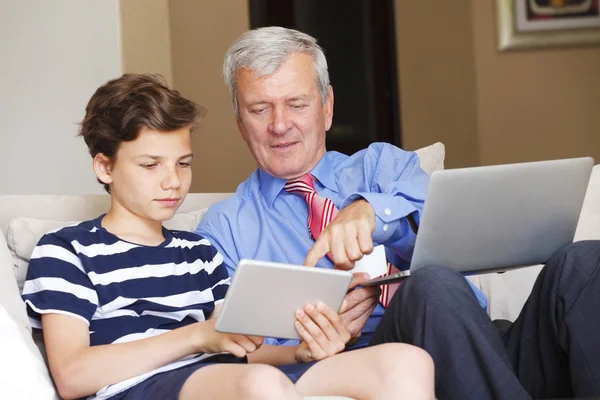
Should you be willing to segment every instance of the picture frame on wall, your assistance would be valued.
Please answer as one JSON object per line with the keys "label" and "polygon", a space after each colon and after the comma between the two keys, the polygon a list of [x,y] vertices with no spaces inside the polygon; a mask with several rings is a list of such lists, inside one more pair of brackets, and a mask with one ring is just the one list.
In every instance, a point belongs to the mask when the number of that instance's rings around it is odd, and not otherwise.
{"label": "picture frame on wall", "polygon": [[502,51],[569,46],[595,45],[600,44],[600,0],[496,0],[498,50]]}

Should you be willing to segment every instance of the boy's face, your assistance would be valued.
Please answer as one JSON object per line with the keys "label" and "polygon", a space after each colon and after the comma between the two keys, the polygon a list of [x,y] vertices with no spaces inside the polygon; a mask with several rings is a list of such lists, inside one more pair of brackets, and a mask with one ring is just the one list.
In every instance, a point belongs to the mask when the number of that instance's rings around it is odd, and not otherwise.
{"label": "boy's face", "polygon": [[100,181],[110,184],[113,205],[125,209],[131,213],[148,220],[159,221],[164,221],[173,217],[176,211],[183,201],[189,190],[192,177],[191,164],[192,160],[191,136],[189,126],[172,132],[161,132],[143,127],[135,141],[121,143],[116,155],[107,165],[106,174],[98,173],[98,167],[94,166]]}

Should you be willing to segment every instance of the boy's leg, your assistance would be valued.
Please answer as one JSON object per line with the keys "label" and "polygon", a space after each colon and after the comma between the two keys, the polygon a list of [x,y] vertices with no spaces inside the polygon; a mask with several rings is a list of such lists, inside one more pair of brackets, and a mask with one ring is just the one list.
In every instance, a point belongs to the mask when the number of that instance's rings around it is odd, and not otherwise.
{"label": "boy's leg", "polygon": [[394,399],[429,400],[434,398],[434,369],[432,360],[427,353],[416,347],[398,343],[380,345],[362,349],[341,353],[321,361],[310,368],[296,383],[296,387],[301,396],[330,395],[346,396],[363,400],[378,399]]}
{"label": "boy's leg", "polygon": [[508,353],[521,382],[534,398],[585,397],[600,396],[600,347],[599,343],[600,321],[600,241],[585,241],[574,243],[565,247],[551,258],[541,272],[520,315],[504,337]]}
{"label": "boy's leg", "polygon": [[198,369],[186,381],[179,394],[179,400],[205,400],[220,399],[243,400],[301,400],[293,384],[282,372],[271,366],[259,364],[215,364]]}

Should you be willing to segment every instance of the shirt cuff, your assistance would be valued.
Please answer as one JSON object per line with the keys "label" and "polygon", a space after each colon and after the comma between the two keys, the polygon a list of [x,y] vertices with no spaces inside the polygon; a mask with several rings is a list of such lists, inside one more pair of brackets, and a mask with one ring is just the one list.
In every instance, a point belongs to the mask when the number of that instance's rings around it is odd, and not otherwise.
{"label": "shirt cuff", "polygon": [[486,296],[485,295],[475,284],[465,277],[466,280],[470,286],[474,293],[480,306],[487,312],[488,310],[488,301]]}
{"label": "shirt cuff", "polygon": [[265,337],[263,341],[263,344],[267,345],[284,346],[289,346],[298,345],[300,341],[296,340],[280,339],[269,337]]}
{"label": "shirt cuff", "polygon": [[383,193],[354,193],[346,198],[343,203],[342,208],[359,199],[364,199],[373,207],[376,217],[376,226],[372,236],[373,240],[379,244],[385,243],[396,231],[399,227],[401,219],[417,210],[416,207],[404,198]]}

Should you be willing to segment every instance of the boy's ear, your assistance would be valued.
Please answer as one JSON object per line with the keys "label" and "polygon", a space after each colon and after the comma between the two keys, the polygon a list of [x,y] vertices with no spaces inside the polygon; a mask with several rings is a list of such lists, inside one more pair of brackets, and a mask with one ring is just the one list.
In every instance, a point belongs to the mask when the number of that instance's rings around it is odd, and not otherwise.
{"label": "boy's ear", "polygon": [[112,167],[111,159],[103,154],[99,152],[93,159],[93,168],[98,180],[105,184],[109,184],[112,183],[111,167]]}

